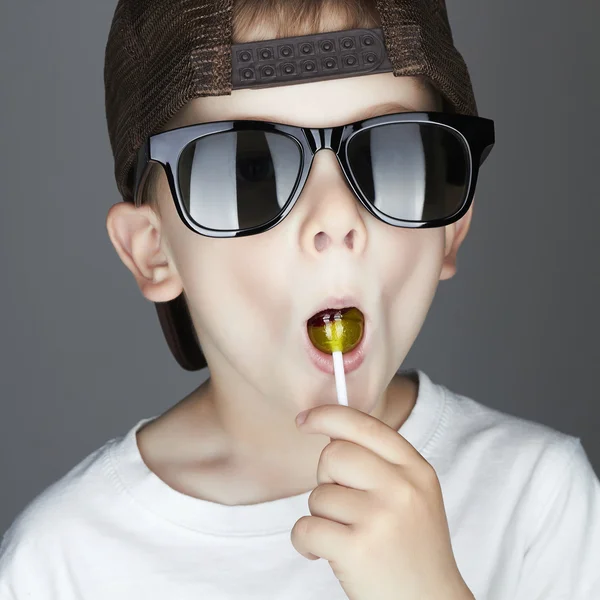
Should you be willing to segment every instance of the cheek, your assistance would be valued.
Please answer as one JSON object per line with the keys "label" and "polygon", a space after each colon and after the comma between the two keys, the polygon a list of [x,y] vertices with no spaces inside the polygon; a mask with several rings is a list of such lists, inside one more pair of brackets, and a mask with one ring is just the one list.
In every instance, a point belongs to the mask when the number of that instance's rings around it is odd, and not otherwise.
{"label": "cheek", "polygon": [[388,227],[378,238],[377,257],[375,263],[379,272],[379,279],[384,289],[390,293],[396,293],[409,288],[421,289],[437,285],[444,257],[445,232],[443,228],[427,229],[405,229]]}
{"label": "cheek", "polygon": [[391,231],[386,241],[385,259],[378,261],[379,277],[381,284],[382,308],[389,325],[390,336],[395,338],[388,340],[389,350],[396,348],[402,359],[411,347],[423,324],[435,295],[443,262],[444,250],[444,231],[441,229],[405,230]]}
{"label": "cheek", "polygon": [[178,243],[178,268],[200,337],[217,346],[223,354],[235,358],[240,364],[277,351],[293,317],[289,285],[290,278],[284,267],[286,260],[272,251],[272,245],[265,244],[260,236],[226,239],[194,238]]}

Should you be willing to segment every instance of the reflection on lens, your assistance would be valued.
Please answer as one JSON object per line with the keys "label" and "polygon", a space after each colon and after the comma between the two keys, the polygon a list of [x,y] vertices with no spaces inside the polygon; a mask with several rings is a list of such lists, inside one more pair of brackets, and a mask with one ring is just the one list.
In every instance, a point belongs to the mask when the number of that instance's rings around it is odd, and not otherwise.
{"label": "reflection on lens", "polygon": [[298,182],[301,164],[301,150],[296,141],[282,133],[249,129],[212,134],[194,141],[186,146],[179,160],[178,179],[185,209],[192,220],[203,227],[218,230],[233,230],[250,228],[266,224],[284,210]]}
{"label": "reflection on lens", "polygon": [[427,221],[451,217],[461,208],[465,200],[470,176],[468,150],[461,137],[452,130],[436,123],[391,123],[359,131],[350,139],[347,152],[349,164],[357,185],[361,191],[374,206],[389,217],[410,221]]}

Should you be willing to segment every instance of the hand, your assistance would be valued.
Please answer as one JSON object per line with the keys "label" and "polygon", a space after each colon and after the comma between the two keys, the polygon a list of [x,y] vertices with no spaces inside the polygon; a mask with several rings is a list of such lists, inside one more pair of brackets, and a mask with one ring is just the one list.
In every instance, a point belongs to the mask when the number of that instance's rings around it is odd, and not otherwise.
{"label": "hand", "polygon": [[292,544],[300,554],[311,560],[326,559],[350,600],[475,600],[456,566],[440,485],[435,470],[407,440],[396,431],[371,415],[347,406],[328,404],[311,409],[305,423],[299,426],[301,432],[328,435],[332,440],[321,453],[317,474],[318,486],[312,491],[308,501],[311,516],[304,516],[296,522],[291,533]]}

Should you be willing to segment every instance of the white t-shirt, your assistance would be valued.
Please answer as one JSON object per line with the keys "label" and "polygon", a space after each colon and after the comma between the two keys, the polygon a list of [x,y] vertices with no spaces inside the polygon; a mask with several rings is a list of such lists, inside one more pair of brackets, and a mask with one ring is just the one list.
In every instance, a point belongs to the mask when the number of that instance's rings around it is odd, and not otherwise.
{"label": "white t-shirt", "polygon": [[[15,519],[0,547],[0,600],[347,600],[327,560],[308,561],[295,550],[289,537],[296,520],[309,514],[308,493],[254,505],[227,506],[187,496],[171,488],[146,467],[139,452],[134,432],[153,417],[141,420],[122,437],[112,439],[35,498]],[[454,553],[460,573],[477,600],[600,600],[600,483],[578,438],[539,424],[497,411],[432,382],[423,371],[417,371],[420,385],[416,406],[399,431],[436,470],[442,489]]]}

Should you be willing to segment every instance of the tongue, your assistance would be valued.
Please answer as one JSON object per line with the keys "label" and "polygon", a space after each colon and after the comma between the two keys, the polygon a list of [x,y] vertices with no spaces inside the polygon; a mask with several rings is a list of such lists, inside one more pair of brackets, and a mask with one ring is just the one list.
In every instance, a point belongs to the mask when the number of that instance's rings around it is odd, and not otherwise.
{"label": "tongue", "polygon": [[348,352],[355,348],[361,341],[364,328],[364,317],[361,311],[354,307],[339,309],[329,309],[319,312],[308,320],[307,327],[309,338],[314,347],[323,352],[331,354],[335,351]]}

